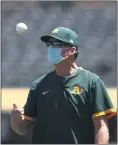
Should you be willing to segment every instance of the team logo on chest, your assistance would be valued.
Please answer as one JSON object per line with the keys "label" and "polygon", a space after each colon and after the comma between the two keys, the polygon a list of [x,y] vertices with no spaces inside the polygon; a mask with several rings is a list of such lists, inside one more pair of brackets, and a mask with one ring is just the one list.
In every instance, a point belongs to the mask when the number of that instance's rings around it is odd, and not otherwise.
{"label": "team logo on chest", "polygon": [[83,93],[84,92],[84,88],[79,87],[78,84],[75,84],[73,87],[73,91],[72,91],[69,93],[76,94],[78,94],[76,95]]}

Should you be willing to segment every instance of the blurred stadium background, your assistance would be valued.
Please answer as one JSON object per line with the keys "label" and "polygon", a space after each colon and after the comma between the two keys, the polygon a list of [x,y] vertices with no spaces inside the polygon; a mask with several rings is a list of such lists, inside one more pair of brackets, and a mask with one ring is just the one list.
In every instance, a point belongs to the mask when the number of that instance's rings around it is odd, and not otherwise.
{"label": "blurred stadium background", "polygon": [[[87,2],[85,1],[81,2],[77,1],[63,2],[49,2],[21,1],[2,1],[2,119],[1,117],[2,125],[2,143],[31,143],[31,133],[25,136],[20,136],[13,132],[10,127],[9,123],[10,115],[10,111],[14,102],[21,108],[25,103],[30,86],[33,80],[48,72],[54,68],[49,62],[48,64],[46,56],[47,54],[47,50],[44,44],[40,40],[40,36],[44,34],[50,33],[55,27],[61,26],[68,27],[76,31],[80,38],[80,54],[76,64],[95,73],[99,75],[104,81],[113,102],[117,109],[117,88],[116,90],[117,82],[117,18],[117,10],[115,1],[111,1]],[[15,28],[17,23],[22,22],[27,23],[28,31],[24,35],[20,35],[16,33]]]}

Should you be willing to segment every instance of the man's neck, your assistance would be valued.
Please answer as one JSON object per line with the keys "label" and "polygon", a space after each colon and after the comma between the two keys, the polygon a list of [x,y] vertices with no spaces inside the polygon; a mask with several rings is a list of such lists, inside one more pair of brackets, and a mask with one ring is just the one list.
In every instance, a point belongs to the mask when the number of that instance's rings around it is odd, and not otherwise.
{"label": "man's neck", "polygon": [[57,75],[65,77],[63,76],[69,76],[75,73],[78,68],[79,68],[76,64],[75,62],[70,65],[61,65],[63,64],[59,65],[56,65],[56,71]]}

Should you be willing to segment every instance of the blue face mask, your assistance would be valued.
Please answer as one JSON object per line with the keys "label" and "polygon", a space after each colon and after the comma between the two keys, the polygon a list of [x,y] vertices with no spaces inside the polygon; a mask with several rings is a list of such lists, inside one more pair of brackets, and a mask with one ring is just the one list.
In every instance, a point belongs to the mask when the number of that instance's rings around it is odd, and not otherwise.
{"label": "blue face mask", "polygon": [[62,48],[55,48],[49,47],[48,49],[48,53],[47,58],[48,56],[48,61],[54,64],[56,64],[62,61],[63,59],[62,55],[61,57]]}

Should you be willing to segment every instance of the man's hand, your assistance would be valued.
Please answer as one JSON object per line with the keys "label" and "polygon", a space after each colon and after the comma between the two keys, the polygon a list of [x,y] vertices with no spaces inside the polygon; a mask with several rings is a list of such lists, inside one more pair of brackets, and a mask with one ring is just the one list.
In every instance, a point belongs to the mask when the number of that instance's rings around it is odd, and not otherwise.
{"label": "man's hand", "polygon": [[13,109],[11,113],[11,119],[16,121],[20,119],[20,120],[23,119],[25,118],[23,118],[24,110],[23,108],[18,108],[16,104],[13,104]]}
{"label": "man's hand", "polygon": [[16,104],[13,104],[13,108],[11,113],[11,117],[10,121],[12,129],[15,130],[17,128],[19,128],[20,124],[23,119],[23,115],[24,111],[23,108],[18,108]]}
{"label": "man's hand", "polygon": [[24,113],[24,112],[23,108],[18,108],[16,104],[13,104],[13,109],[11,113],[11,120],[10,121],[12,129],[17,133],[21,135],[24,135],[30,131],[28,130],[31,130],[33,126],[33,123],[31,121],[25,120],[23,115]]}

